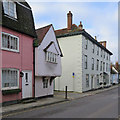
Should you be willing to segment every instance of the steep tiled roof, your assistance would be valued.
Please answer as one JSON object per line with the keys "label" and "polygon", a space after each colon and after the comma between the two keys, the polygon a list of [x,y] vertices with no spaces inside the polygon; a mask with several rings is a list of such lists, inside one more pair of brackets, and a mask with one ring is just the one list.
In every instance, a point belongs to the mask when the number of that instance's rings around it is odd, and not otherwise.
{"label": "steep tiled roof", "polygon": [[19,2],[19,0],[14,1],[16,2],[16,9],[17,15],[17,19],[13,19],[6,15],[5,15],[2,3],[0,0],[0,6],[1,6],[0,8],[2,8],[2,16],[0,14],[0,18],[2,17],[2,19],[0,19],[0,26],[1,25],[4,27],[8,28],[21,33],[28,35],[35,38],[36,36],[35,28],[34,24],[33,15],[30,7],[28,3],[24,0],[21,0],[25,2]]}
{"label": "steep tiled roof", "polygon": [[[35,40],[34,41],[34,47],[38,47],[40,45],[44,38],[51,26],[52,27],[53,27],[51,23],[50,25],[40,28],[36,30],[37,35],[37,39]],[[63,55],[60,47],[57,39],[56,40],[58,44],[58,48],[59,47],[61,53],[61,57],[63,57]],[[53,30],[54,32],[54,27]],[[51,41],[51,43],[52,43],[52,42]]]}
{"label": "steep tiled roof", "polygon": [[37,40],[39,45],[40,45],[44,37],[52,25],[51,23],[50,25],[40,28],[36,30],[37,36]]}

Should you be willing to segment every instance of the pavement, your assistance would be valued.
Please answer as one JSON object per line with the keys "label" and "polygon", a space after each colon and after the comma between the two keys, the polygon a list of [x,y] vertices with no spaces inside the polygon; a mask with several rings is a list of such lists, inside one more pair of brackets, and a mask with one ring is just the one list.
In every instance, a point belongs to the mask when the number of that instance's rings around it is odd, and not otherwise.
{"label": "pavement", "polygon": [[39,99],[34,102],[30,103],[23,103],[25,104],[21,103],[12,105],[2,107],[2,114],[0,111],[0,114],[5,115],[16,112],[20,112],[26,110],[35,108],[39,107],[46,106],[59,103],[72,100],[77,99],[78,99],[88,96],[100,93],[101,92],[110,90],[118,87],[118,85],[113,85],[115,86],[112,86],[108,88],[99,89],[94,91],[85,92],[85,93],[72,92],[68,92],[67,97],[68,95],[68,99],[65,99],[65,92],[57,91],[54,92],[54,97],[44,98]]}

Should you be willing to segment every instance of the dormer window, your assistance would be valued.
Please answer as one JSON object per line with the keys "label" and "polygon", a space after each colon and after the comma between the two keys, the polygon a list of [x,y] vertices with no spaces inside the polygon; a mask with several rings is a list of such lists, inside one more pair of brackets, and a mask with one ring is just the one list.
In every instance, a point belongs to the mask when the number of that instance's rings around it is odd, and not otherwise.
{"label": "dormer window", "polygon": [[10,0],[3,0],[3,2],[4,14],[16,19],[17,18],[16,9],[16,3]]}
{"label": "dormer window", "polygon": [[56,59],[57,55],[57,54],[47,51],[45,53],[46,55],[45,60],[48,62],[57,63],[57,57]]}

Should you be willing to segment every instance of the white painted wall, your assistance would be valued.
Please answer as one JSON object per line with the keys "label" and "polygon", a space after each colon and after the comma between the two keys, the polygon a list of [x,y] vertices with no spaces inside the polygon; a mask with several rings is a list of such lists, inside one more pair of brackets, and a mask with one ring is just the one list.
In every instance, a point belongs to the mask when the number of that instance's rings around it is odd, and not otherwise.
{"label": "white painted wall", "polygon": [[[42,79],[44,79],[41,77],[45,76],[49,78],[52,76],[58,77],[56,76],[61,76],[62,72],[61,63],[60,48],[59,50],[58,44],[56,40],[56,37],[54,32],[53,27],[50,27],[49,31],[47,33],[44,38],[42,42],[39,46],[35,48],[35,97],[39,97],[44,96],[53,95],[53,81],[51,87],[50,85],[50,79],[48,82],[48,88],[43,88],[43,83]],[[57,63],[55,63],[47,62],[45,59],[45,52],[43,51],[51,42],[52,41],[55,43],[51,45],[48,49],[48,51],[59,54],[57,57]]]}
{"label": "white painted wall", "polygon": [[[55,83],[55,90],[63,90],[61,91],[65,90],[65,86],[68,86],[68,91],[77,91],[81,92],[82,90],[82,68],[81,70],[82,66],[82,37],[81,35],[77,35],[77,36],[68,37],[58,38],[59,43],[64,56],[61,60],[62,60],[62,76],[58,78],[56,78]],[[75,77],[73,79],[73,72],[75,73]]]}
{"label": "white painted wall", "polygon": [[[83,36],[82,35],[83,45],[82,49],[83,53],[83,61],[84,59],[84,55],[87,55],[88,57],[88,69],[84,69],[84,60],[83,63],[83,90],[81,91],[86,91],[91,89],[91,75],[94,75],[94,88],[98,88],[101,86],[97,85],[97,73],[99,76],[99,81],[102,82],[103,82],[103,77],[100,77],[100,73],[105,72],[108,74],[109,74],[109,84],[107,85],[110,85],[110,60],[107,60],[106,57],[107,57],[105,53],[105,57],[104,59],[104,55],[103,53],[101,58],[101,49],[99,46],[99,55],[97,55],[97,45],[95,45],[95,51],[96,52],[92,53],[92,43],[89,39],[88,42],[88,49],[86,49],[84,48],[85,44],[85,39],[87,39]],[[103,64],[102,67],[102,71],[100,71],[100,64],[101,60],[103,62],[105,62],[105,69],[103,72]],[[89,74],[89,87],[86,87],[86,74]],[[97,58],[99,61],[99,69],[97,72],[96,68],[97,64]],[[94,70],[92,70],[92,58],[94,58]],[[106,63],[108,63],[109,71],[106,71]]]}
{"label": "white painted wall", "polygon": [[[51,85],[50,84],[50,79],[48,81],[48,88],[43,88],[43,84],[42,77],[37,77],[36,75],[35,80],[35,97],[41,97],[45,96],[52,95],[54,94],[53,89],[53,81]],[[51,77],[47,77],[49,78]]]}
{"label": "white painted wall", "polygon": [[[57,43],[55,34],[53,28],[51,27],[45,36],[40,46],[36,48],[35,49],[35,64],[36,62],[35,67],[35,76],[61,76],[62,69],[61,68],[61,59],[60,54],[61,54]],[[49,45],[52,40],[55,44],[56,48],[59,53],[59,55],[57,57],[57,64],[55,63],[46,62],[45,59],[45,52],[43,50]],[[54,45],[51,45],[49,49],[49,51],[56,53],[56,51],[54,47]]]}
{"label": "white painted wall", "polygon": [[[92,53],[92,43],[89,39],[88,42],[88,49],[86,50],[84,46],[85,46],[85,40],[86,38],[82,35],[75,35],[77,36],[73,36],[58,38],[58,40],[60,45],[64,56],[62,59],[62,76],[58,78],[56,78],[55,83],[55,90],[59,90],[63,91],[65,90],[65,86],[68,86],[68,91],[74,91],[81,92],[86,91],[91,89],[91,75],[94,75],[93,86],[93,88],[96,88],[101,87],[97,85],[97,79],[96,75],[101,73],[103,71],[100,71],[100,61],[106,62],[105,63],[105,72],[109,74],[110,77],[110,71],[106,71],[106,64],[107,62],[110,66],[110,60],[106,60],[106,56],[104,60],[104,58],[100,56],[101,54],[100,48],[99,47],[99,57],[97,54],[97,45],[95,45],[95,51],[96,52]],[[87,55],[88,61],[88,69],[85,69],[84,66],[84,55]],[[89,87],[86,87],[86,74],[89,74]],[[97,58],[99,61],[99,70],[97,71],[96,72]],[[94,58],[94,70],[92,70],[92,58]],[[72,75],[73,71],[75,73],[75,77],[73,79]],[[99,80],[99,81],[103,81],[103,78]],[[110,83],[110,78],[109,80],[109,85]]]}

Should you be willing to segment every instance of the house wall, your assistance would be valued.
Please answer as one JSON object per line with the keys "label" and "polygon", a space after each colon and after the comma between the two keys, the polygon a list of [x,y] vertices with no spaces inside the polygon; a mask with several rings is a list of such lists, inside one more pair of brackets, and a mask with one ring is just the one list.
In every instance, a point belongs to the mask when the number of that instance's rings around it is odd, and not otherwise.
{"label": "house wall", "polygon": [[[19,37],[19,52],[17,53],[18,52],[13,52],[5,50],[2,50],[2,68],[14,68],[19,69],[19,73],[21,71],[27,70],[31,70],[33,74],[33,39],[33,38],[23,34],[16,32],[6,28],[2,28],[2,32],[8,33],[16,36]],[[22,98],[22,92],[18,94],[4,95],[2,98],[3,102],[8,101],[10,101],[20,99]],[[19,88],[22,89],[22,79],[19,75]],[[2,83],[2,82],[1,80],[0,83],[0,87]],[[1,32],[0,34],[0,39],[1,37]],[[32,81],[33,79],[33,75],[32,76]],[[1,39],[0,41],[1,43]],[[0,72],[1,74],[1,70]]]}
{"label": "house wall", "polygon": [[[38,76],[61,76],[61,70],[62,72],[61,65],[61,58],[60,54],[61,54],[57,43],[55,34],[52,27],[51,27],[45,36],[41,44],[36,48],[35,49],[35,64],[36,62],[35,67],[35,75]],[[57,57],[57,65],[56,63],[52,63],[45,61],[45,52],[43,50],[49,45],[52,40],[55,44],[55,46],[57,50],[59,53],[59,55]],[[50,49],[51,52],[56,53],[56,51],[54,47],[54,45],[51,45],[49,49]]]}
{"label": "house wall", "polygon": [[[109,83],[107,84],[110,84],[110,62],[109,58],[107,61],[106,56],[106,51],[105,53],[105,57],[104,59],[104,55],[103,53],[101,58],[101,49],[99,46],[99,55],[97,55],[97,45],[95,45],[94,53],[92,53],[92,43],[89,39],[88,42],[88,47],[89,48],[85,49],[85,39],[86,39],[83,35],[82,38],[83,43],[82,41],[83,44],[82,45],[83,56],[82,54],[83,61],[83,65],[82,70],[83,68],[83,77],[82,81],[83,79],[83,84],[82,91],[86,91],[91,89],[91,75],[94,75],[93,86],[93,88],[98,88],[101,86],[97,85],[97,73],[99,76],[99,81],[102,82],[103,82],[103,77],[100,76],[100,73],[106,72],[109,76]],[[87,55],[88,68],[86,70],[84,67],[85,64],[84,55]],[[103,72],[103,64],[102,67],[102,71],[100,71],[100,64],[101,60],[103,62],[105,62],[105,69]],[[86,87],[86,74],[89,74],[89,87]],[[92,70],[92,58],[94,58],[94,70]],[[97,58],[99,61],[99,67],[98,71],[96,70],[97,66],[96,68],[97,64]],[[106,69],[106,63],[108,63],[109,67],[108,65],[109,70],[107,72]]]}
{"label": "house wall", "polygon": [[54,94],[53,89],[53,80],[51,86],[50,84],[50,77],[47,78],[49,78],[48,83],[48,88],[43,88],[43,83],[42,79],[43,81],[42,77],[37,77],[36,75],[35,80],[35,97],[41,97],[45,96],[52,95]]}
{"label": "house wall", "polygon": [[[106,57],[106,51],[105,54],[105,59],[102,53],[102,58],[101,55],[101,49],[99,46],[99,55],[97,55],[97,45],[95,45],[94,53],[92,53],[92,43],[89,39],[88,42],[88,47],[86,51],[85,46],[85,40],[86,38],[82,35],[75,35],[77,36],[73,36],[58,38],[59,43],[64,56],[61,60],[62,60],[62,76],[57,78],[56,77],[55,84],[55,90],[59,90],[63,91],[65,90],[65,86],[68,86],[68,91],[75,91],[80,92],[87,91],[91,89],[91,75],[94,75],[93,82],[93,88],[99,88],[100,86],[101,85],[97,85],[97,75],[99,75],[99,83],[102,82],[103,82],[103,75],[101,78],[100,73],[106,72],[109,76],[109,81],[107,85],[111,84],[110,83],[110,59],[107,60]],[[102,71],[100,71],[100,61],[105,62],[105,69],[103,72],[103,64],[102,67]],[[89,74],[89,87],[86,87],[86,74]],[[88,67],[89,68],[85,69],[85,62],[84,55],[87,55],[87,63]],[[96,68],[97,62],[97,58],[99,61],[99,69],[97,72]],[[92,58],[94,58],[94,70],[92,70]],[[106,63],[108,63],[108,71],[106,71]],[[73,79],[72,75],[74,71],[75,75],[75,76]]]}
{"label": "house wall", "polygon": [[[62,76],[55,79],[55,90],[59,90],[63,91],[65,90],[65,86],[68,86],[68,91],[73,91],[82,92],[82,36],[80,35],[76,35],[78,36],[72,36],[68,37],[58,38],[59,43],[61,47],[62,53],[63,51],[63,56],[65,57],[61,58],[62,62]],[[75,74],[73,79],[73,73]]]}
{"label": "house wall", "polygon": [[119,84],[118,83],[118,74],[111,74],[111,83]]}
{"label": "house wall", "polygon": [[[49,95],[53,95],[53,82],[52,80],[52,85],[50,85],[50,79],[48,82],[48,88],[43,88],[43,85],[42,76],[45,76],[49,78],[52,76],[58,77],[56,76],[61,76],[62,69],[61,66],[61,57],[60,55],[61,53],[59,49],[58,44],[56,40],[56,38],[53,28],[51,27],[46,34],[42,42],[39,46],[35,48],[35,77],[36,75],[35,80],[35,97],[40,97]],[[48,51],[50,51],[56,54],[60,54],[57,57],[57,63],[46,62],[48,61],[45,60],[45,54],[44,50],[51,42],[52,41],[55,43],[51,45],[48,49]]]}

